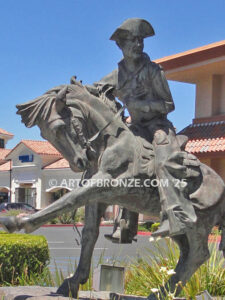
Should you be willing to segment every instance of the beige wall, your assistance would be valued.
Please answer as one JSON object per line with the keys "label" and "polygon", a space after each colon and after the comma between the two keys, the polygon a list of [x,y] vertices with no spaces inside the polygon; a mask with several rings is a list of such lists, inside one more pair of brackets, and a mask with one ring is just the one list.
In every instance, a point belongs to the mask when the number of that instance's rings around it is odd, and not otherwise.
{"label": "beige wall", "polygon": [[212,115],[212,77],[209,75],[199,79],[196,85],[196,93],[195,112],[195,118],[197,118],[208,117]]}
{"label": "beige wall", "polygon": [[225,75],[219,75],[213,74],[215,75],[206,75],[199,78],[196,84],[196,99],[195,114],[195,118],[209,117],[212,116],[223,114],[225,113]]}
{"label": "beige wall", "polygon": [[200,161],[210,167],[211,167],[211,159],[207,158],[202,158],[204,159],[200,159]]}
{"label": "beige wall", "polygon": [[225,113],[225,73],[222,77],[221,75],[221,112],[224,113]]}
{"label": "beige wall", "polygon": [[0,186],[1,188],[5,187],[9,189],[10,187],[10,172],[8,171],[1,171],[0,174]]}
{"label": "beige wall", "polygon": [[214,170],[221,176],[225,183],[225,157],[223,158],[206,158],[200,159],[202,163],[206,164],[207,165],[213,169]]}
{"label": "beige wall", "polygon": [[225,158],[219,158],[217,159],[212,159],[212,163],[211,165],[214,170],[221,176],[224,181],[225,181]]}
{"label": "beige wall", "polygon": [[41,196],[41,200],[40,207],[43,208],[50,204],[51,200],[51,189],[58,188],[67,188],[70,190],[76,188],[82,175],[81,171],[76,173],[71,170],[72,169],[66,168],[64,169],[46,169],[42,170],[42,179]]}

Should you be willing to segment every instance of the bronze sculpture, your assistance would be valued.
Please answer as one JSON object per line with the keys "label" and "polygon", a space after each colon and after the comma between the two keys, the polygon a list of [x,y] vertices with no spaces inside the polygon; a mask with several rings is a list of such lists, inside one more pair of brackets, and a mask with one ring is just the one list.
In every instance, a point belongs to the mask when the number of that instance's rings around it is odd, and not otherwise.
{"label": "bronze sculpture", "polygon": [[[119,90],[121,99],[127,106],[133,119],[133,125],[128,128],[120,116],[121,110],[115,103],[113,96],[115,89],[112,79],[122,78],[116,72],[90,87],[86,87],[74,79],[70,85],[64,85],[51,89],[43,95],[32,101],[18,106],[18,112],[26,126],[30,127],[35,125],[39,126],[42,136],[51,142],[64,156],[69,162],[72,170],[76,166],[85,171],[85,178],[93,181],[88,185],[84,185],[70,192],[51,205],[39,212],[29,217],[17,218],[13,217],[0,219],[0,223],[10,232],[23,229],[27,232],[33,231],[49,220],[67,211],[86,205],[85,224],[82,234],[82,247],[80,261],[74,276],[65,280],[58,290],[60,294],[77,296],[79,285],[87,280],[90,269],[91,257],[98,234],[100,220],[108,204],[118,204],[132,211],[159,216],[162,204],[163,210],[163,227],[158,234],[163,235],[171,235],[180,247],[180,259],[175,270],[176,274],[172,276],[166,287],[162,288],[162,295],[165,288],[175,289],[176,283],[180,281],[184,284],[196,270],[209,256],[208,245],[208,236],[214,224],[220,224],[222,229],[222,237],[220,247],[225,253],[225,195],[224,182],[212,169],[201,163],[193,156],[184,151],[185,140],[183,136],[175,136],[173,127],[166,117],[167,113],[173,109],[173,102],[166,81],[159,80],[160,92],[155,93],[151,86],[135,86],[144,82],[146,78],[143,73],[150,68],[155,76],[164,76],[159,66],[153,64],[143,52],[143,38],[135,37],[131,44],[137,43],[137,57],[144,61],[136,73],[136,62],[133,71],[129,69],[131,81],[126,80]],[[143,184],[150,179],[166,179],[169,184],[168,188]],[[139,184],[115,186],[111,183],[116,180],[138,180]],[[136,31],[143,20],[129,20],[131,28]],[[181,180],[185,177],[185,185],[174,186],[173,179]],[[180,198],[171,205],[169,198],[171,194]],[[149,24],[145,22],[141,32],[148,32]],[[161,150],[161,146],[165,147],[166,151],[161,153],[155,153]],[[127,45],[118,43],[123,50]],[[127,33],[123,34],[123,39],[127,40]],[[155,295],[150,295],[148,299],[155,299]],[[107,183],[99,186],[99,181]],[[164,95],[159,98],[160,93]]]}

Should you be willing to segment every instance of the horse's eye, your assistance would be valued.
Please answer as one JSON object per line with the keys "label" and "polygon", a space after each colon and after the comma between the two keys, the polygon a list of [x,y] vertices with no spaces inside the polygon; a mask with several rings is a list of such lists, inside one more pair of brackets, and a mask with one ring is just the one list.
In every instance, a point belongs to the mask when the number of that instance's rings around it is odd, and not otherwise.
{"label": "horse's eye", "polygon": [[62,124],[58,126],[56,126],[53,130],[53,132],[56,134],[54,135],[59,135],[59,134],[64,132],[66,126]]}

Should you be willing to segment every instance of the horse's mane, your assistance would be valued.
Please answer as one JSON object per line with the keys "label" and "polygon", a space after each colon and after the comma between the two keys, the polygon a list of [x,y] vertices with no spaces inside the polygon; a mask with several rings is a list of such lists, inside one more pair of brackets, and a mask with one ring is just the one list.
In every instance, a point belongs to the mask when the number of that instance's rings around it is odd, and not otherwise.
{"label": "horse's mane", "polygon": [[58,91],[62,89],[65,85],[61,85],[54,88],[48,91],[41,96],[38,97],[33,100],[30,101],[22,104],[16,105],[17,109],[18,109],[17,114],[21,115],[22,121],[26,126],[30,128],[31,127],[37,124],[39,118],[40,119],[51,121],[51,118],[53,114],[54,108],[56,102],[56,98]]}
{"label": "horse's mane", "polygon": [[[71,92],[71,96],[75,90],[81,88],[81,92],[84,86],[68,85],[60,85],[49,90],[42,95],[30,101],[16,106],[18,110],[17,114],[21,115],[22,121],[27,127],[32,127],[38,123],[38,120],[42,120],[50,122],[55,118],[55,111],[56,97],[60,90],[67,86],[69,92]],[[96,106],[101,106],[101,109],[103,109],[106,120],[116,113],[112,106],[111,101],[103,101],[103,99],[92,96],[91,101],[87,101],[87,105],[93,106],[97,108]],[[70,99],[66,102],[68,107],[73,107],[74,99]],[[78,98],[79,101],[79,97],[75,97]]]}

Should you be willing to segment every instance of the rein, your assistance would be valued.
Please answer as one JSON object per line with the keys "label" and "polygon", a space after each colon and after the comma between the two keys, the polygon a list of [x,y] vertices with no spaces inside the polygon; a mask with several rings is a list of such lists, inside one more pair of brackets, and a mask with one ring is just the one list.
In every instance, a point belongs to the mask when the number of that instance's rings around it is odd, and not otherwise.
{"label": "rein", "polygon": [[91,145],[92,142],[95,141],[104,130],[118,118],[125,109],[126,107],[124,104],[124,106],[120,108],[118,112],[114,115],[113,119],[110,121],[101,129],[93,136],[89,139],[88,138],[87,145]]}
{"label": "rein", "polygon": [[85,149],[91,151],[94,155],[96,152],[92,146],[92,143],[101,135],[103,131],[119,117],[124,110],[125,110],[126,106],[124,104],[124,106],[119,109],[119,110],[114,116],[111,121],[110,121],[101,129],[93,136],[89,139],[86,140],[80,128],[80,126],[75,117],[74,116],[71,120],[73,125],[73,129],[74,129],[77,135],[80,142]]}

